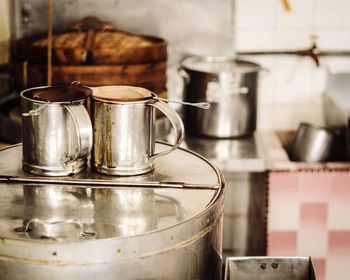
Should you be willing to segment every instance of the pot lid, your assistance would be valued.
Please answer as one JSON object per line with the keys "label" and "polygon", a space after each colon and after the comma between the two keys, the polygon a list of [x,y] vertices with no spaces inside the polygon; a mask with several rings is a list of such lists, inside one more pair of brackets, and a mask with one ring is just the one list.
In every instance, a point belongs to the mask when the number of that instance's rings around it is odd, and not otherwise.
{"label": "pot lid", "polygon": [[227,57],[205,56],[195,56],[184,59],[181,63],[181,66],[186,70],[201,72],[214,74],[225,73],[231,73],[233,72],[243,74],[256,72],[260,70],[259,65],[251,62],[240,60],[233,58]]}
{"label": "pot lid", "polygon": [[[111,24],[102,21],[94,17],[88,17],[80,21],[71,24],[68,32],[54,35],[52,39],[52,59],[55,64],[66,64],[70,65],[83,64],[105,64],[142,63],[157,62],[166,60],[167,54],[167,43],[163,39],[152,36],[140,35],[116,30]],[[48,40],[47,36],[39,38],[26,38],[19,41],[16,47],[15,54],[21,59],[33,62],[46,62],[47,56],[47,50]]]}
{"label": "pot lid", "polygon": [[[103,239],[108,238],[126,238],[148,234],[172,228],[178,225],[187,223],[207,212],[218,200],[222,195],[223,182],[220,173],[209,163],[199,156],[183,149],[178,149],[173,152],[173,157],[167,156],[159,158],[156,162],[156,171],[143,176],[115,177],[93,174],[93,170],[88,170],[80,177],[34,177],[21,171],[21,144],[4,150],[0,151],[0,177],[6,178],[6,182],[0,182],[0,204],[2,208],[0,215],[0,238],[18,239],[27,241],[38,240],[45,242],[66,242]],[[157,144],[156,150],[168,149],[169,145]],[[188,167],[181,167],[184,161],[188,163]],[[156,182],[163,182],[163,187],[157,186]],[[84,176],[90,177],[84,181]],[[167,183],[170,187],[164,187]]]}

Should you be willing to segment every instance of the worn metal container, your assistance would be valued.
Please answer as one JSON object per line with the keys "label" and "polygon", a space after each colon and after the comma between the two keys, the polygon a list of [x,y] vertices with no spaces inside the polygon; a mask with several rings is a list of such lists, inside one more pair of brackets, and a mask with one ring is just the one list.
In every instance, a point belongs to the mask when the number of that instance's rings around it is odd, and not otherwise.
{"label": "worn metal container", "polygon": [[[22,146],[17,145],[0,151],[0,202],[2,210],[0,214],[0,271],[1,279],[21,280],[48,279],[52,280],[65,279],[104,280],[121,279],[221,279],[222,259],[223,181],[221,173],[202,157],[184,149],[177,149],[171,154],[155,160],[155,171],[140,176],[126,177],[112,177],[96,173],[88,166],[87,170],[73,176],[57,177],[41,177],[29,176],[21,170]],[[170,145],[157,143],[155,148],[157,152],[169,149]],[[187,163],[185,168],[183,162]]]}
{"label": "worn metal container", "polygon": [[309,257],[231,257],[226,259],[225,280],[246,280],[250,279],[263,280],[277,280],[281,279],[292,280],[316,280],[311,258]]}
{"label": "worn metal container", "polygon": [[[170,107],[165,103],[157,99],[157,96],[144,88],[125,86],[104,86],[93,88],[92,103],[92,115],[94,130],[94,146],[92,156],[93,164],[97,171],[104,174],[113,175],[137,175],[146,173],[153,170],[155,158],[166,155],[175,149],[182,143],[184,136],[184,127],[180,116]],[[169,120],[173,126],[176,137],[175,142],[172,148],[165,152],[159,153],[154,153],[155,141],[155,109],[161,111]]]}
{"label": "worn metal container", "polygon": [[65,86],[31,88],[21,92],[22,126],[23,154],[23,169],[27,172],[38,175],[53,176],[60,176],[78,173],[86,168],[87,160],[92,148],[93,137],[91,120],[85,107],[86,105],[88,96],[92,94],[92,91],[86,87],[74,84]]}
{"label": "worn metal container", "polygon": [[318,126],[313,124],[307,123],[301,123],[296,133],[291,146],[290,151],[290,156],[291,160],[296,161],[301,161],[313,163],[318,162],[323,162],[328,160],[331,154],[332,148],[335,138],[335,131],[331,129]]}
{"label": "worn metal container", "polygon": [[185,126],[188,133],[195,135],[212,137],[217,138],[232,138],[248,136],[252,135],[256,128],[257,108],[257,89],[259,66],[253,63],[226,57],[203,56],[205,57],[189,57],[182,61],[181,66],[185,82],[184,100],[188,102],[196,102],[205,101],[209,102],[211,106],[209,110],[201,110],[191,107],[185,107]]}

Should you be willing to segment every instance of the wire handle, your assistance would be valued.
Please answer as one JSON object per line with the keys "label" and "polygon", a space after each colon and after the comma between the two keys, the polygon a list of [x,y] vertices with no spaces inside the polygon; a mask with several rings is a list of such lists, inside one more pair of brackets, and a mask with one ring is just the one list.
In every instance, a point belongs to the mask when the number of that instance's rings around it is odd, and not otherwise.
{"label": "wire handle", "polygon": [[26,117],[30,116],[34,116],[38,115],[40,110],[41,110],[50,104],[50,102],[48,102],[44,104],[43,105],[36,109],[31,110],[26,113],[22,113],[22,116]]}
{"label": "wire handle", "polygon": [[196,107],[203,109],[209,109],[210,107],[210,103],[206,102],[202,102],[194,103],[180,101],[170,100],[163,98],[157,97],[153,97],[153,99],[161,100],[162,101],[174,103],[184,105]]}

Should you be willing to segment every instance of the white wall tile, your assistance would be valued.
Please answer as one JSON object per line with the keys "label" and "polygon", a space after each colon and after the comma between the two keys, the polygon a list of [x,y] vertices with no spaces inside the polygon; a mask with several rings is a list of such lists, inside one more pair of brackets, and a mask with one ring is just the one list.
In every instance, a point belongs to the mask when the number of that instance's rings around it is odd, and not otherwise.
{"label": "white wall tile", "polygon": [[323,66],[328,72],[333,73],[346,73],[350,72],[350,57],[332,57],[328,56],[330,57],[323,57],[321,61],[321,62]]}
{"label": "white wall tile", "polygon": [[[317,43],[320,50],[350,50],[350,27],[346,28],[338,28],[334,29],[330,28],[324,28],[318,27],[320,28],[315,29],[315,33],[317,36]],[[350,4],[349,6],[349,12],[350,10]]]}
{"label": "white wall tile", "polygon": [[[263,0],[259,1],[251,0],[236,0],[236,24],[236,35],[237,49],[243,51],[302,50],[312,46],[312,36],[316,35],[318,48],[322,51],[343,50],[350,51],[350,0],[290,0],[291,11],[287,12],[280,1]],[[322,124],[323,120],[323,111],[321,98],[327,84],[327,73],[350,72],[350,57],[342,56],[320,56],[320,67],[316,67],[315,62],[309,57],[283,56],[275,55],[273,56],[252,56],[248,58],[270,69],[270,73],[266,75],[262,74],[259,79],[258,104],[258,129],[289,129],[296,128],[300,121],[307,121]]]}
{"label": "white wall tile", "polygon": [[310,94],[309,92],[310,98],[308,99],[312,102],[318,102],[321,98],[325,91],[327,83],[327,78],[328,72],[327,74],[327,69],[323,67],[316,67],[312,69],[311,74],[311,83]]}
{"label": "white wall tile", "polygon": [[242,50],[246,51],[251,50],[258,50],[271,49],[273,44],[273,30],[271,29],[257,28],[240,28],[242,29],[237,29],[236,34],[236,46],[237,50]]}
{"label": "white wall tile", "polygon": [[260,28],[258,29],[267,28],[272,28],[274,24],[275,12],[275,0],[258,0],[260,1],[252,0],[236,0],[236,25],[238,29],[243,28]]}
{"label": "white wall tile", "polygon": [[258,106],[258,113],[257,128],[260,130],[274,130],[275,126],[274,119],[273,121],[274,115],[273,116],[274,110],[274,105],[269,104],[265,104],[259,103]]}
{"label": "white wall tile", "polygon": [[275,18],[275,27],[282,29],[287,28],[297,28],[305,30],[306,29],[310,29],[313,19],[314,1],[310,0],[289,0],[291,7],[291,11],[287,12],[283,7],[283,5],[281,5],[281,1],[275,1],[275,5],[277,5],[276,13]]}
{"label": "white wall tile", "polygon": [[307,26],[304,28],[278,28],[274,29],[272,41],[273,45],[273,49],[278,50],[301,50],[310,48],[312,44],[312,37],[314,34],[312,28],[308,28]]}
{"label": "white wall tile", "polygon": [[323,110],[321,102],[315,102],[311,105],[295,104],[284,104],[284,105],[276,103],[273,106],[264,104],[259,109],[260,114],[258,124],[259,129],[264,130],[272,129],[275,130],[289,130],[296,129],[299,125],[300,122],[309,122],[320,125],[324,125],[323,116]]}
{"label": "white wall tile", "polygon": [[275,81],[275,77],[276,76],[269,72],[267,73],[262,72],[259,77],[258,94],[258,103],[269,103],[271,104],[275,102],[275,97],[276,93],[275,88],[276,86]]}
{"label": "white wall tile", "polygon": [[321,101],[319,102],[315,102],[311,104],[287,104],[283,105],[279,104],[275,104],[273,112],[274,117],[273,118],[273,126],[278,130],[285,130],[296,129],[300,122],[310,122],[319,125],[324,125],[323,114],[323,110]]}
{"label": "white wall tile", "polygon": [[347,0],[315,0],[314,21],[314,25],[318,27],[334,27],[332,28],[346,27],[350,28],[350,21],[349,14],[350,2]]}
{"label": "white wall tile", "polygon": [[276,60],[275,66],[272,70],[275,80],[275,91],[274,102],[280,104],[296,103],[300,103],[309,102],[308,94],[310,90],[311,76],[311,69],[315,66],[309,61],[305,58],[292,57],[282,57]]}

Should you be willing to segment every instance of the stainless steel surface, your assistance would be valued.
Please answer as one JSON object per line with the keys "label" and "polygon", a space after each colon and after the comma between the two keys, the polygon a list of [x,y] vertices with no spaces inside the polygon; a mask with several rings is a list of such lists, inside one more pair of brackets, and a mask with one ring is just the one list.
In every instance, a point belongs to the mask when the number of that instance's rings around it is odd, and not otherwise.
{"label": "stainless steel surface", "polygon": [[[189,215],[188,209],[183,210],[183,199],[174,198],[173,196],[162,195],[153,189],[140,189],[111,188],[107,189],[93,189],[91,194],[94,205],[96,223],[95,221],[95,226],[98,231],[98,238],[107,238],[113,236],[132,236],[162,229],[168,225],[172,225],[185,220],[185,217]],[[194,202],[198,205],[202,203],[205,196],[205,203],[209,203],[213,194],[213,190],[209,190],[200,194],[200,198]],[[106,219],[106,213],[109,213],[111,219]]]}
{"label": "stainless steel surface", "polygon": [[39,87],[25,90],[21,94],[21,98],[23,149],[23,169],[27,172],[38,175],[55,176],[60,176],[78,173],[86,168],[87,160],[92,147],[92,127],[89,115],[84,106],[86,103],[87,96],[83,95],[73,101],[61,102],[50,102],[34,99],[34,95],[38,92],[54,90],[62,90],[61,95],[65,94],[64,89],[70,91],[69,87]]}
{"label": "stainless steel surface", "polygon": [[0,201],[6,211],[0,215],[0,234],[2,238],[11,238],[30,241],[37,239],[43,239],[53,242],[67,242],[87,240],[102,240],[106,238],[127,238],[133,236],[142,235],[166,229],[175,226],[180,223],[190,220],[206,210],[220,195],[221,190],[183,189],[162,188],[122,187],[92,187],[85,185],[80,186],[55,184],[21,183],[8,184],[0,183],[0,188],[5,198]]}
{"label": "stainless steel surface", "polygon": [[256,64],[225,57],[189,57],[182,62],[181,66],[188,76],[185,79],[185,87],[184,100],[187,102],[193,102],[208,101],[212,107],[208,110],[204,111],[189,107],[184,107],[186,132],[197,135],[221,138],[227,138],[249,136],[255,131],[256,127],[257,101],[257,81],[259,68]]}
{"label": "stainless steel surface", "polygon": [[[154,159],[160,156],[163,156],[173,151],[182,143],[184,136],[184,130],[182,121],[178,114],[165,103],[159,100],[154,100],[152,97],[137,101],[116,101],[108,99],[103,99],[97,95],[93,94],[92,99],[92,111],[94,131],[93,164],[98,172],[110,175],[137,175],[147,173],[154,169]],[[175,137],[174,144],[170,149],[156,153],[154,152],[155,140],[155,116],[154,107],[163,112],[170,121],[174,129]],[[99,88],[113,93],[124,93],[123,89],[126,87],[106,86]],[[135,87],[127,87],[132,89]]]}
{"label": "stainless steel surface", "polygon": [[[130,187],[131,182],[139,183],[145,178],[141,176],[118,178],[126,180],[126,186],[122,187],[83,185],[84,181],[79,185],[61,184],[0,182],[0,205],[2,210],[0,214],[0,237],[2,241],[0,248],[0,272],[3,280],[66,279],[80,279],[89,280],[101,278],[108,280],[123,279],[221,279],[222,252],[223,178],[218,170],[199,156],[182,149],[177,149],[171,155],[159,158],[160,168],[148,174],[148,178],[183,180],[186,176],[189,182],[214,182],[222,187],[215,189],[194,188],[190,189],[161,188],[138,185]],[[0,171],[10,176],[12,168],[16,167],[20,173],[20,146],[16,146],[0,151]],[[157,144],[156,150],[168,149],[170,145]],[[182,164],[185,160],[194,169],[189,171]],[[5,162],[10,162],[11,168],[5,168]],[[104,176],[112,181],[118,177]],[[45,177],[50,180],[55,178]]]}
{"label": "stainless steel surface", "polygon": [[306,123],[301,123],[297,131],[290,149],[290,156],[291,160],[295,161],[314,162],[321,162],[326,161],[329,159],[335,138],[335,134],[332,130],[328,129],[318,126]]}
{"label": "stainless steel surface", "polygon": [[223,173],[225,178],[224,211],[223,242],[223,253],[224,259],[229,256],[258,256],[266,255],[267,249],[267,198],[268,194],[267,181],[267,168],[265,164],[264,154],[260,146],[259,135],[257,132],[254,137],[241,139],[207,139],[191,137],[187,136],[184,141],[188,148],[204,156],[217,165]]}
{"label": "stainless steel surface", "polygon": [[39,186],[35,183],[31,185],[27,184],[23,189],[23,226],[14,229],[16,232],[26,234],[28,238],[39,239],[66,240],[64,241],[80,239],[83,236],[94,236],[95,232],[92,228],[94,221],[93,205],[88,196],[87,190],[83,188],[65,187],[54,185]]}
{"label": "stainless steel surface", "polygon": [[201,138],[190,136],[186,136],[185,141],[188,148],[200,154],[209,159],[214,159],[222,161],[233,159],[245,160],[256,159],[261,159],[262,156],[259,150],[257,137],[252,137],[240,139],[215,139]]}
{"label": "stainless steel surface", "polygon": [[224,258],[230,256],[263,256],[267,254],[267,221],[268,217],[267,208],[268,193],[267,176],[267,172],[235,172],[223,171],[226,183],[224,205],[224,221],[223,244],[223,254]]}
{"label": "stainless steel surface", "polygon": [[233,257],[226,260],[225,280],[246,280],[250,279],[263,280],[278,280],[282,279],[295,280],[316,280],[315,275],[310,257]]}

